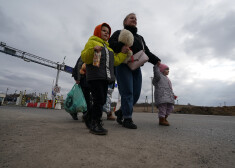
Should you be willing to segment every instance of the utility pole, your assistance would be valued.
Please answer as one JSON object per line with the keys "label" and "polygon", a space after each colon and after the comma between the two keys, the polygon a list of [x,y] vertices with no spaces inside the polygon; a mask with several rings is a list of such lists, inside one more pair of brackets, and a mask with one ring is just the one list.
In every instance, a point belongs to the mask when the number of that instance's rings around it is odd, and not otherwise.
{"label": "utility pole", "polygon": [[8,87],[6,91],[6,95],[7,97],[7,93],[9,89]]}
{"label": "utility pole", "polygon": [[152,83],[153,77],[149,77],[151,78],[151,85],[152,97],[152,114],[154,112],[154,108],[153,99],[153,84]]}
{"label": "utility pole", "polygon": [[52,97],[53,97],[52,107],[55,108],[55,100],[57,92],[59,90],[58,82],[60,69],[60,65],[58,64],[57,72],[55,85],[53,89],[56,90],[58,90],[55,92],[55,96],[54,93]]}
{"label": "utility pole", "polygon": [[7,102],[7,93],[9,89],[10,88],[7,88],[5,96],[5,102]]}
{"label": "utility pole", "polygon": [[148,97],[146,96],[144,107],[144,111],[147,112],[148,112]]}

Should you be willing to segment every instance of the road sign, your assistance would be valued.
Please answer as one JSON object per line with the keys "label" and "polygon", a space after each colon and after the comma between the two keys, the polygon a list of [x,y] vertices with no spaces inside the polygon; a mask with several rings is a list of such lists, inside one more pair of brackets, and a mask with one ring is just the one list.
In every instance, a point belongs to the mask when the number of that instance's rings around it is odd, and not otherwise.
{"label": "road sign", "polygon": [[64,67],[64,71],[68,73],[72,73],[73,72],[73,68],[69,66],[65,65]]}
{"label": "road sign", "polygon": [[61,87],[57,86],[55,86],[53,90],[54,90],[55,93],[60,93],[60,91]]}

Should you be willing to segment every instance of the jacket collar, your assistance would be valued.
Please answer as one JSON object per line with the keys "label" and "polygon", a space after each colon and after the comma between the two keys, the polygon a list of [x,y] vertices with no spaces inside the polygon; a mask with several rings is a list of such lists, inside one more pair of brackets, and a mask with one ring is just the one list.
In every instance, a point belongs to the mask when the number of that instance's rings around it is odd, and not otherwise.
{"label": "jacket collar", "polygon": [[136,35],[137,33],[137,27],[134,27],[125,25],[124,28],[130,31],[130,33],[131,31],[133,35]]}
{"label": "jacket collar", "polygon": [[102,39],[98,37],[93,35],[93,36],[90,37],[89,40],[93,40],[101,43],[107,45],[105,46],[109,46],[109,43],[106,41],[105,41]]}

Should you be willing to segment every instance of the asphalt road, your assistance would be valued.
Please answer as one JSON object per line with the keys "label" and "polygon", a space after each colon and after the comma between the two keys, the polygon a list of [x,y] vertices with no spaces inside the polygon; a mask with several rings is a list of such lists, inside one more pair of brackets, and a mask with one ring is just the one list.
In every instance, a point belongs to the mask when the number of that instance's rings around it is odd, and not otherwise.
{"label": "asphalt road", "polygon": [[169,117],[170,127],[158,126],[157,113],[134,113],[133,119],[138,127],[137,131],[124,128],[113,121],[107,121],[104,114],[104,127],[109,130],[108,135],[104,136],[91,135],[81,120],[81,114],[78,121],[74,121],[64,110],[57,110],[33,108],[10,106],[0,106],[0,168],[6,168],[67,168],[74,167],[79,168],[83,167],[122,168],[157,168],[233,168],[235,164],[235,117],[227,116],[192,115],[178,114],[173,114]]}

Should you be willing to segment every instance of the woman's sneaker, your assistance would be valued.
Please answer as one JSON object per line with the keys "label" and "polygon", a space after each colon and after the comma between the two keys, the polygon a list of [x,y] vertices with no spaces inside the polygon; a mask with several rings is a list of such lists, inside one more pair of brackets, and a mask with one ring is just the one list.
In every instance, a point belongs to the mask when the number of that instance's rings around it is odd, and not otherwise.
{"label": "woman's sneaker", "polygon": [[124,119],[122,126],[126,128],[133,129],[137,129],[137,125],[134,124],[131,118],[127,118],[129,119]]}

